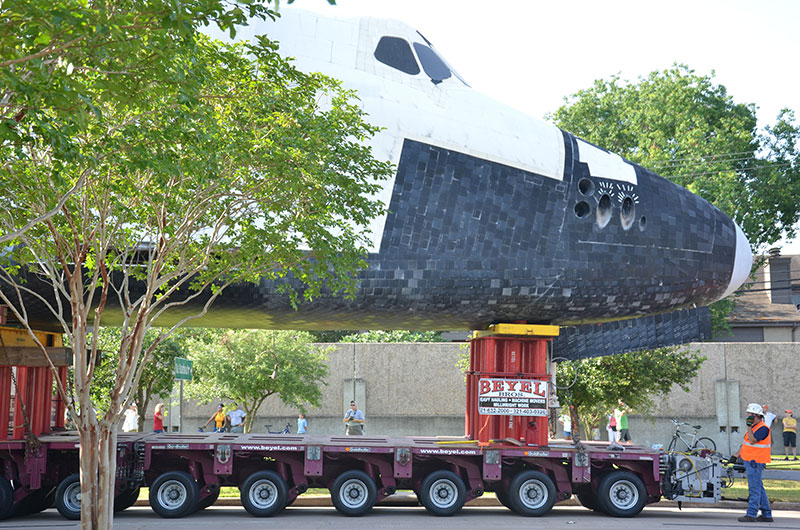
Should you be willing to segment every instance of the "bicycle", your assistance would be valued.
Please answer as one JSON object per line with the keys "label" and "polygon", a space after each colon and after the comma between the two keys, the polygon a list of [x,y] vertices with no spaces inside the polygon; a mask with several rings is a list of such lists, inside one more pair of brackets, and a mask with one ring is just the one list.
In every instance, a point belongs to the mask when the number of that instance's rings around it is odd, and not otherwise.
{"label": "bicycle", "polygon": [[278,431],[271,431],[272,424],[266,424],[265,426],[267,430],[267,433],[272,434],[290,434],[291,423],[287,423],[285,427],[282,430]]}
{"label": "bicycle", "polygon": [[695,431],[692,433],[681,431],[679,427],[691,425],[688,423],[682,422],[672,419],[672,421],[675,426],[675,431],[667,450],[669,452],[678,451],[678,440],[682,443],[686,450],[678,452],[697,452],[706,449],[716,452],[716,444],[711,438],[705,437],[698,437],[698,430],[702,427],[698,425],[691,426]]}

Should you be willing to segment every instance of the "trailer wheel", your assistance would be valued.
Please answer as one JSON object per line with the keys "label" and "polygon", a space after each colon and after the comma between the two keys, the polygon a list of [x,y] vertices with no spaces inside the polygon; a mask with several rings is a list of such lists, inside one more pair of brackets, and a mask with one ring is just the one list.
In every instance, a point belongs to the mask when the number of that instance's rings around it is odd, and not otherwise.
{"label": "trailer wheel", "polygon": [[198,486],[196,482],[188,473],[180,471],[165,472],[157,478],[150,487],[149,498],[151,508],[159,515],[166,518],[178,518],[183,517],[194,512],[197,506]]}
{"label": "trailer wheel", "polygon": [[40,493],[37,497],[36,503],[32,507],[31,513],[39,513],[53,506],[55,499],[55,488],[50,487],[49,491],[44,489],[40,490]]}
{"label": "trailer wheel", "polygon": [[556,490],[552,480],[546,474],[536,471],[529,470],[519,472],[512,480],[508,489],[509,501],[513,510],[522,515],[529,516],[541,516],[551,511],[556,499]]}
{"label": "trailer wheel", "polygon": [[590,491],[583,491],[585,492],[578,493],[577,497],[581,505],[588,509],[598,512],[603,512],[603,511],[599,504],[597,497],[595,493]]}
{"label": "trailer wheel", "polygon": [[374,481],[366,473],[356,470],[342,472],[335,480],[331,489],[332,501],[337,511],[347,516],[360,516],[369,512],[375,504],[377,496],[377,490]]}
{"label": "trailer wheel", "polygon": [[461,478],[451,471],[443,470],[438,470],[427,475],[422,481],[418,497],[423,506],[431,513],[438,516],[450,516],[456,513],[462,508],[466,498],[466,488]]}
{"label": "trailer wheel", "polygon": [[10,517],[14,510],[14,496],[13,489],[10,482],[4,477],[0,476],[0,520]]}
{"label": "trailer wheel", "polygon": [[127,490],[115,497],[114,504],[114,511],[119,512],[123,511],[132,506],[137,501],[140,494],[140,489],[141,488],[137,487],[131,490]]}
{"label": "trailer wheel", "polygon": [[62,516],[69,520],[79,520],[81,513],[81,493],[80,476],[77,472],[68,476],[61,481],[56,491],[55,503],[57,509]]}
{"label": "trailer wheel", "polygon": [[220,493],[220,489],[218,489],[212,493],[201,500],[198,501],[197,511],[203,510],[211,506],[216,502],[219,497]]}
{"label": "trailer wheel", "polygon": [[11,514],[7,517],[19,517],[39,513],[53,505],[55,497],[55,488],[50,488],[44,487],[33,491],[14,505]]}
{"label": "trailer wheel", "polygon": [[510,505],[510,503],[507,492],[499,490],[494,492],[499,502],[505,507],[509,509],[512,509]]}
{"label": "trailer wheel", "polygon": [[246,479],[241,488],[241,503],[251,515],[262,517],[276,515],[286,507],[288,494],[286,483],[280,475],[272,471],[259,471],[252,474]]}
{"label": "trailer wheel", "polygon": [[599,506],[608,514],[615,517],[632,517],[640,513],[646,503],[646,491],[643,481],[637,476],[632,473],[624,471],[614,471],[604,476],[600,481],[597,494]]}

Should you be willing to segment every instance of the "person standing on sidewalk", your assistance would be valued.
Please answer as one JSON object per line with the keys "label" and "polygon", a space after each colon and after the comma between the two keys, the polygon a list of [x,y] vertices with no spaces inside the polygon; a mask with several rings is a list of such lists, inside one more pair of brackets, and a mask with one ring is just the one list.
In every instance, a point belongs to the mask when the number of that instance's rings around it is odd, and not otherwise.
{"label": "person standing on sidewalk", "polygon": [[164,407],[164,403],[157,403],[154,410],[153,423],[153,432],[158,433],[163,433],[163,421],[165,417],[163,411]]}
{"label": "person standing on sidewalk", "polygon": [[299,413],[297,420],[297,434],[307,434],[308,424],[307,420],[304,413]]}
{"label": "person standing on sidewalk", "polygon": [[343,420],[346,426],[346,435],[363,435],[365,419],[363,411],[359,410],[355,401],[350,401],[350,409],[346,413]]}
{"label": "person standing on sidewalk", "polygon": [[614,410],[617,426],[617,440],[623,444],[631,444],[632,440],[629,431],[628,413],[633,410],[620,399],[618,401],[618,407]]}
{"label": "person standing on sidewalk", "polygon": [[563,435],[565,439],[570,440],[572,437],[572,421],[569,409],[567,409],[559,416],[558,421],[563,424]]}
{"label": "person standing on sidewalk", "polygon": [[236,402],[231,403],[233,410],[227,413],[227,417],[226,420],[230,426],[230,433],[243,433],[244,423],[246,417],[246,413],[242,410],[241,410]]}
{"label": "person standing on sidewalk", "polygon": [[[761,405],[752,402],[746,409],[746,422],[747,428],[742,446],[733,456],[731,460],[741,459],[745,465],[748,482],[749,497],[746,515],[738,518],[738,522],[773,522],[772,512],[762,480],[762,475],[767,463],[771,462],[771,431],[764,421],[764,412]],[[760,509],[761,515],[757,515]]]}
{"label": "person standing on sidewalk", "polygon": [[224,429],[227,419],[227,415],[224,411],[224,404],[220,403],[217,408],[217,410],[209,419],[203,426],[203,428],[207,427],[213,420],[214,424],[214,428],[213,432],[218,433],[223,433]]}
{"label": "person standing on sidewalk", "polygon": [[784,460],[789,460],[789,448],[791,447],[793,452],[794,460],[798,460],[797,455],[796,441],[797,419],[793,418],[791,409],[785,410],[786,416],[782,419],[785,456]]}
{"label": "person standing on sidewalk", "polygon": [[134,432],[138,431],[138,409],[136,404],[132,403],[129,407],[124,413],[124,420],[122,428],[123,432]]}

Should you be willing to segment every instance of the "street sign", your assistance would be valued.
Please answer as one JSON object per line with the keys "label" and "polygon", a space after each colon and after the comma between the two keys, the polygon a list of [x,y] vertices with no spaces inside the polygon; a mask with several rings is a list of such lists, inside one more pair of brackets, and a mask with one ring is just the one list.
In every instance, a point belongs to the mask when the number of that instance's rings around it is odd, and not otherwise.
{"label": "street sign", "polygon": [[193,361],[188,359],[180,358],[175,358],[175,379],[182,381],[192,381],[192,369]]}

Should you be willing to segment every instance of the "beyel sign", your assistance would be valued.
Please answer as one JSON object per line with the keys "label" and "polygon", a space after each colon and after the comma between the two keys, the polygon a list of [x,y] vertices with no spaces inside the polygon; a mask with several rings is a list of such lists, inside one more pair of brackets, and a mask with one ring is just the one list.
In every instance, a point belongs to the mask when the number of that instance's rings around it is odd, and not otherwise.
{"label": "beyel sign", "polygon": [[542,416],[548,416],[548,381],[509,379],[480,379],[478,389],[478,413],[484,415]]}

